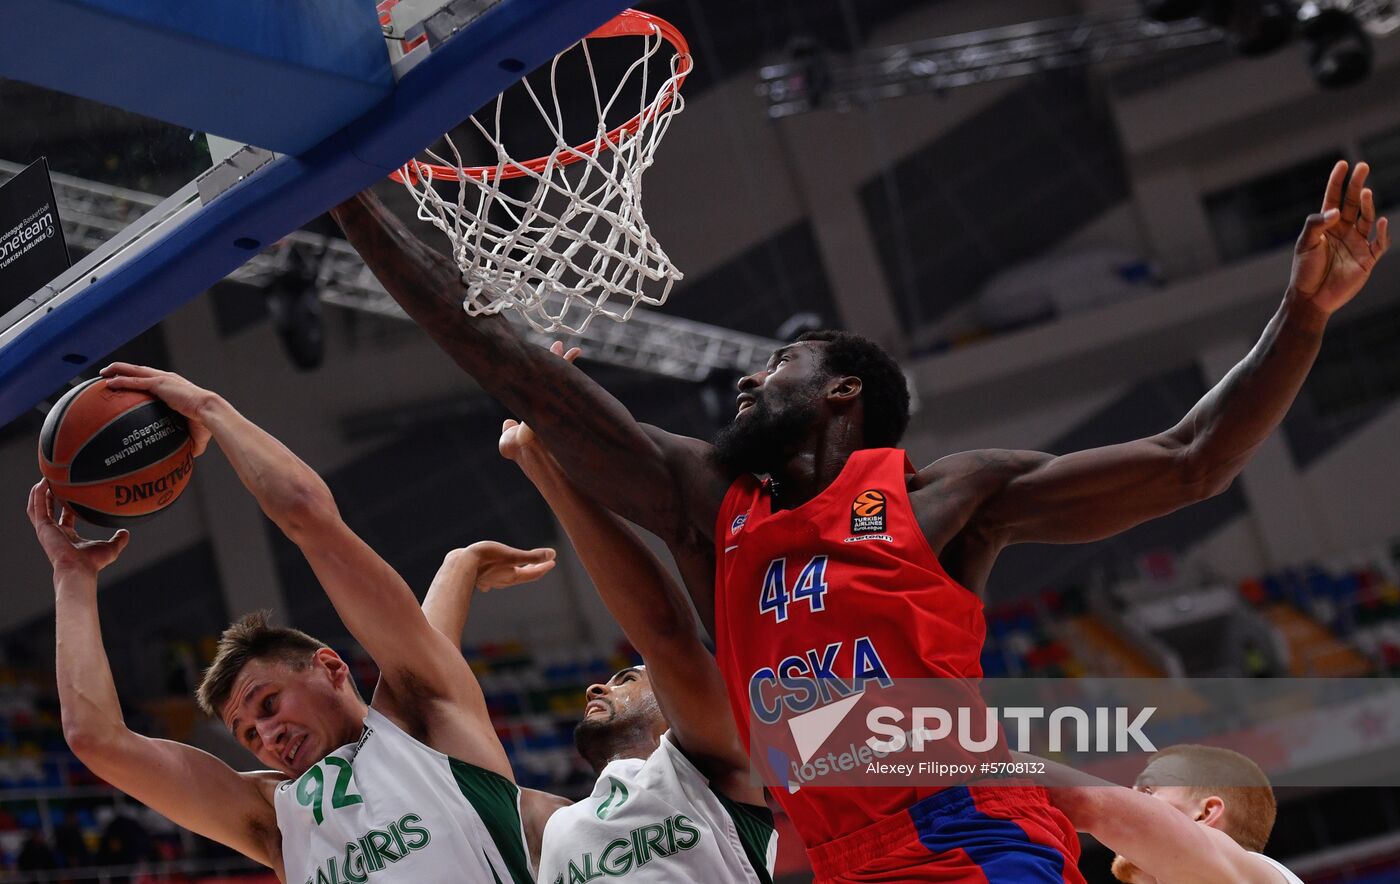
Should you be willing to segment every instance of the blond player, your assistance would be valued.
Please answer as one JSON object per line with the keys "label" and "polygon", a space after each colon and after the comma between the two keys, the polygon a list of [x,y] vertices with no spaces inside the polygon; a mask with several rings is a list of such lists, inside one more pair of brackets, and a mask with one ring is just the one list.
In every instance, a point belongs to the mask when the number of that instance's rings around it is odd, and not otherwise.
{"label": "blond player", "polygon": [[[74,752],[96,775],[187,829],[218,841],[273,869],[284,883],[345,884],[445,881],[524,884],[532,879],[525,832],[561,803],[556,797],[519,791],[487,713],[481,690],[456,646],[430,625],[403,579],[345,524],[325,483],[289,450],[218,396],[174,374],[118,363],[103,371],[111,388],[149,391],[189,419],[197,454],[215,440],[266,515],[299,546],[348,629],[379,665],[382,679],[368,705],[360,696],[343,659],[304,632],[271,626],[258,616],[243,619],[226,630],[198,698],[268,770],[243,774],[190,745],[138,735],[126,726],[102,643],[96,595],[98,573],[116,559],[129,540],[125,530],[106,541],[86,541],[74,531],[72,512],[60,509],[43,481],[31,490],[28,516],[54,568],[57,630],[57,672],[64,734]],[[529,579],[552,566],[552,550],[538,550],[506,563],[512,579]]]}
{"label": "blond player", "polygon": [[1046,761],[1050,799],[1082,832],[1087,832],[1116,853],[1111,870],[1115,877],[1129,884],[1302,884],[1301,880],[1280,863],[1262,854],[1276,819],[1276,800],[1267,776],[1250,758],[1225,748],[1181,744],[1156,753],[1140,773],[1133,789],[1118,786]]}

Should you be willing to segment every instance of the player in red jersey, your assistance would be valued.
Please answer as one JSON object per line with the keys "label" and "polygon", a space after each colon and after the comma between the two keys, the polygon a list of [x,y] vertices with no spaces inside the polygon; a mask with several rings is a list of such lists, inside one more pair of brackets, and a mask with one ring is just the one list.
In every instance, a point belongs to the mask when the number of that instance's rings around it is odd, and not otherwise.
{"label": "player in red jersey", "polygon": [[[852,334],[821,333],[778,350],[765,369],[740,381],[739,413],[713,445],[640,424],[608,393],[571,365],[522,340],[502,316],[468,318],[455,263],[423,244],[367,192],[332,213],[388,291],[465,371],[535,429],[572,479],[599,502],[660,536],[672,550],[699,613],[712,631],[740,729],[775,700],[769,672],[828,672],[840,678],[976,677],[984,627],[978,598],[1000,549],[1019,542],[1084,542],[1104,538],[1224,490],[1287,411],[1318,352],[1329,316],[1356,296],[1389,243],[1387,221],[1377,218],[1362,163],[1346,185],[1347,165],[1339,162],[1329,178],[1321,211],[1306,220],[1281,306],[1252,351],[1174,427],[1150,438],[1059,456],[1027,451],[987,450],[954,454],[916,471],[895,448],[907,422],[908,394],[897,366],[879,347]],[[777,794],[802,834],[819,879],[834,881],[1079,881],[1073,830],[1039,790],[955,788],[939,791],[904,788],[805,789]]]}

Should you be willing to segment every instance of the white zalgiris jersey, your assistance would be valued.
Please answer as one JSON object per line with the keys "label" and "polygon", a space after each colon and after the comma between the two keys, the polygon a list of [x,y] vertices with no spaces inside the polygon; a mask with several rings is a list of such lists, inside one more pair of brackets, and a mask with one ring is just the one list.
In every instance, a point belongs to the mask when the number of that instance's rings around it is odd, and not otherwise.
{"label": "white zalgiris jersey", "polygon": [[298,778],[278,784],[275,795],[275,811],[282,838],[283,861],[288,884],[436,884],[527,884],[532,881],[522,827],[517,786],[502,776],[445,755],[415,740],[371,707],[360,742],[340,747]]}
{"label": "white zalgiris jersey", "polygon": [[608,764],[600,774],[591,796],[553,813],[544,829],[539,884],[582,884],[602,879],[641,882],[704,884],[771,884],[777,837],[768,808],[738,804],[718,794],[667,735],[663,735],[660,747],[646,759],[619,759]]}

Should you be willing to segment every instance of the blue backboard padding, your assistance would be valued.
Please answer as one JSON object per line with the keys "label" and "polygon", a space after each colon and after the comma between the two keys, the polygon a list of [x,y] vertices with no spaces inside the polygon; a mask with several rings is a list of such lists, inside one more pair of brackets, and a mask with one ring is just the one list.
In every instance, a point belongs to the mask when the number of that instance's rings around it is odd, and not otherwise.
{"label": "blue backboard padding", "polygon": [[248,239],[267,245],[388,174],[520,77],[500,66],[507,58],[532,69],[626,7],[626,0],[501,0],[467,29],[451,38],[405,75],[391,95],[370,112],[300,156],[283,156],[238,184],[131,260],[27,329],[0,352],[0,426],[10,421],[68,382],[82,367],[63,358],[71,353],[91,363],[137,335],[227,275],[252,256],[234,242]]}
{"label": "blue backboard padding", "polygon": [[366,112],[393,91],[393,76],[373,0],[26,0],[22,11],[0,31],[0,75],[116,106],[181,126],[285,153],[302,153]]}

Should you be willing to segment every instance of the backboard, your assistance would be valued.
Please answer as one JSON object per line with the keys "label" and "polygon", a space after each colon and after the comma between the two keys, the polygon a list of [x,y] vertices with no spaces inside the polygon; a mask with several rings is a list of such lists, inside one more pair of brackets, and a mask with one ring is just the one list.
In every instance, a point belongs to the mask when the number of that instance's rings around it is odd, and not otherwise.
{"label": "backboard", "polygon": [[[0,425],[9,422],[99,359],[312,218],[393,171],[514,81],[625,8],[626,0],[404,0],[381,14],[370,0],[318,0],[298,4],[220,0],[175,6],[156,0],[37,0],[30,28],[13,28],[0,37],[0,86],[0,110],[8,121],[0,141],[0,180],[41,155],[48,158],[70,247],[87,256],[0,319]],[[34,42],[34,32],[59,36]]]}

